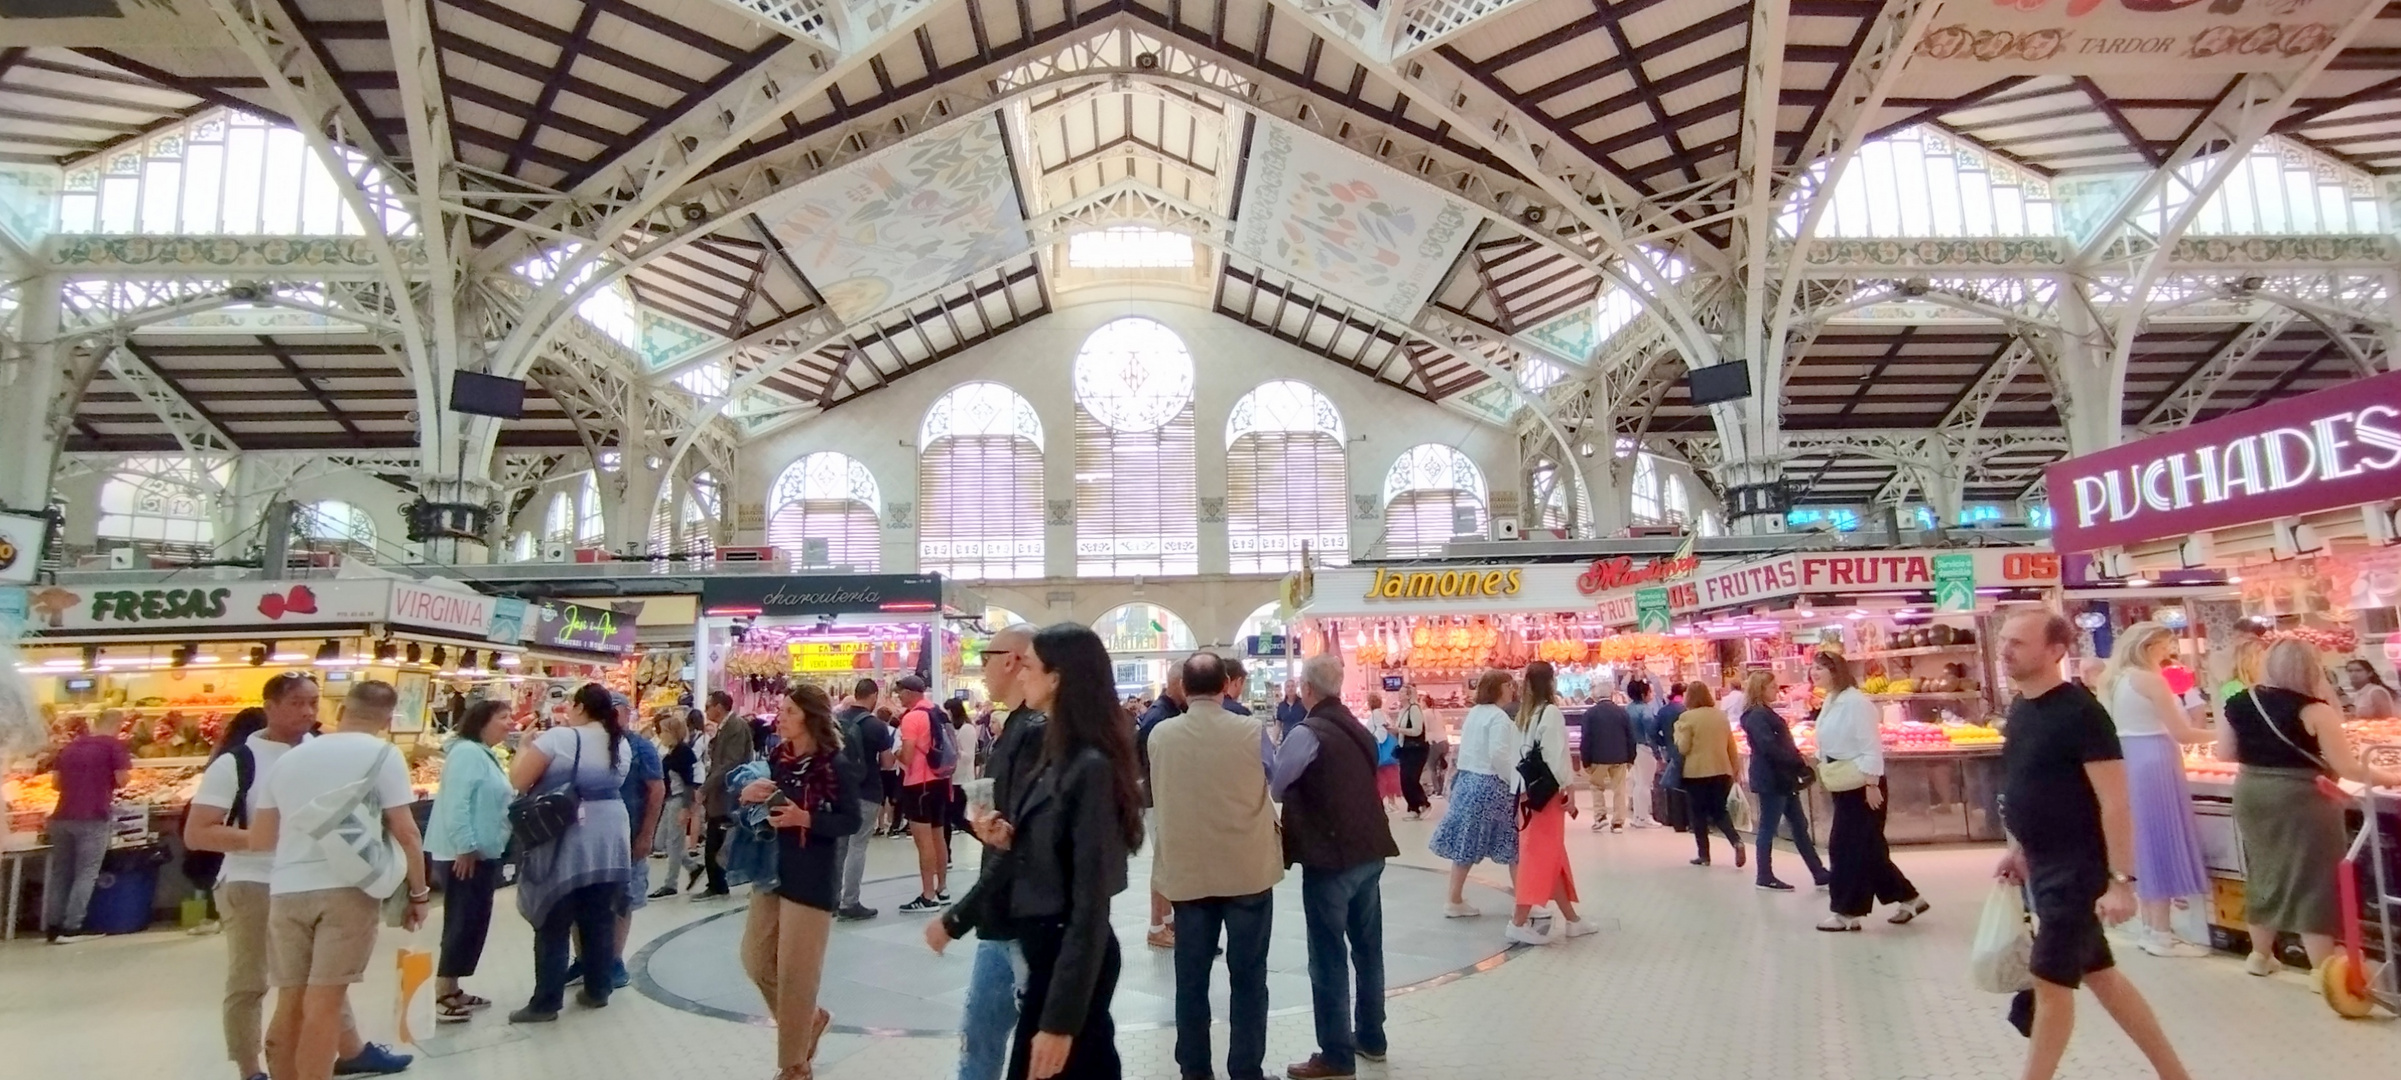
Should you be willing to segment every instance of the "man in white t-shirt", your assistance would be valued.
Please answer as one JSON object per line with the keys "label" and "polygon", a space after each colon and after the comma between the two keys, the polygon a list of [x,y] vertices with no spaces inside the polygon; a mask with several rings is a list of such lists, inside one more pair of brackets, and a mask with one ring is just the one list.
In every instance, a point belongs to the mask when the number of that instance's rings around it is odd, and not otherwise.
{"label": "man in white t-shirt", "polygon": [[[266,727],[214,757],[205,771],[186,820],[184,839],[188,849],[225,853],[214,890],[229,956],[223,1006],[223,1026],[228,1054],[246,1080],[264,1078],[262,1009],[267,989],[267,946],[268,882],[273,863],[272,852],[251,851],[251,798],[260,779],[286,752],[306,740],[318,717],[319,689],[312,675],[291,671],[269,679],[261,696]],[[398,1072],[413,1058],[361,1040],[347,1012],[340,1036],[338,1074]]]}
{"label": "man in white t-shirt", "polygon": [[386,737],[398,695],[390,684],[363,679],[345,697],[337,729],[287,751],[252,792],[252,849],[274,852],[269,878],[268,980],[279,992],[265,1042],[270,1072],[277,1080],[327,1080],[335,1067],[349,986],[364,979],[381,923],[380,899],[338,878],[307,829],[281,827],[285,815],[307,815],[316,801],[364,778],[372,779],[367,803],[380,809],[389,841],[397,845],[406,872],[407,906],[404,928],[412,931],[424,921],[430,897],[419,831],[410,812],[414,799],[404,758]]}

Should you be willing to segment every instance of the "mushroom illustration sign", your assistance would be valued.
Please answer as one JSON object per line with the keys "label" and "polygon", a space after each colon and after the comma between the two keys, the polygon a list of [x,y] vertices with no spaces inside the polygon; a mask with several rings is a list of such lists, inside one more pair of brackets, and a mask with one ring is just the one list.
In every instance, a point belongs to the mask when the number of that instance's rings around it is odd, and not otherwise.
{"label": "mushroom illustration sign", "polygon": [[1910,58],[1913,69],[1963,71],[1993,74],[2113,74],[2127,71],[2130,63],[2170,64],[2179,72],[2222,74],[2299,70],[2344,37],[2353,19],[2370,0],[1955,0],[1937,13]]}

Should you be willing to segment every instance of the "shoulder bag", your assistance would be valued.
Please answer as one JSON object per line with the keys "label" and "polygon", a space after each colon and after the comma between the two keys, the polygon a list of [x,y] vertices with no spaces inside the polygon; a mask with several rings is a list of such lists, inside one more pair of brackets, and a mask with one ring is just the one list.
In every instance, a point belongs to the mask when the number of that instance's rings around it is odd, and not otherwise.
{"label": "shoulder bag", "polygon": [[[1857,790],[1868,786],[1875,778],[1865,772],[1855,759],[1827,759],[1816,769],[1817,782],[1830,794]],[[1818,721],[1821,729],[1824,722],[1825,710],[1821,707]],[[1826,705],[1831,706],[1835,702],[1830,698]]]}
{"label": "shoulder bag", "polygon": [[582,739],[578,731],[567,781],[552,791],[522,795],[512,802],[508,810],[512,847],[521,855],[557,840],[579,819],[581,798],[576,789]]}
{"label": "shoulder bag", "polygon": [[1528,745],[1514,768],[1523,783],[1520,808],[1520,828],[1535,814],[1547,808],[1562,792],[1562,784],[1543,754],[1541,741],[1538,736],[1539,726],[1543,721],[1538,717],[1535,726],[1526,732]]}

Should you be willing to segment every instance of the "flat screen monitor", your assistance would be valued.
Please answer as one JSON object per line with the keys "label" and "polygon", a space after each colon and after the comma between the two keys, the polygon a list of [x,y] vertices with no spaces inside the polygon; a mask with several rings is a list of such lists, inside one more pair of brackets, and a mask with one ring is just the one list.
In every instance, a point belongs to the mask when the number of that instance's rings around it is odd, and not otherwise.
{"label": "flat screen monitor", "polygon": [[521,418],[526,384],[523,380],[509,379],[482,373],[454,372],[449,404],[453,412],[513,420]]}
{"label": "flat screen monitor", "polygon": [[1695,407],[1748,398],[1752,392],[1747,364],[1739,361],[1692,369],[1687,373],[1687,383],[1690,400]]}

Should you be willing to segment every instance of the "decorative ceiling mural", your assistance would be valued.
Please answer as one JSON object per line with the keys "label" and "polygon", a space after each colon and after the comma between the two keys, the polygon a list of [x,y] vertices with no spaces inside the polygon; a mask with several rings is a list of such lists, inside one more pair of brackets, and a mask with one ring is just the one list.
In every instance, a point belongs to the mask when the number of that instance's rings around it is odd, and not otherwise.
{"label": "decorative ceiling mural", "polygon": [[723,338],[678,319],[645,309],[642,313],[641,353],[648,372],[657,372],[694,353],[722,342]]}
{"label": "decorative ceiling mural", "polygon": [[1586,304],[1522,333],[1522,337],[1550,351],[1553,356],[1580,364],[1589,363],[1598,338],[1592,305]]}
{"label": "decorative ceiling mural", "polygon": [[1403,321],[1412,319],[1470,236],[1476,216],[1470,207],[1324,140],[1306,137],[1284,123],[1262,119],[1248,163],[1233,246],[1243,255]]}
{"label": "decorative ceiling mural", "polygon": [[840,318],[854,322],[908,299],[965,279],[1021,253],[1030,245],[997,115],[961,125],[954,131],[923,137],[795,188],[765,215],[790,255]]}

